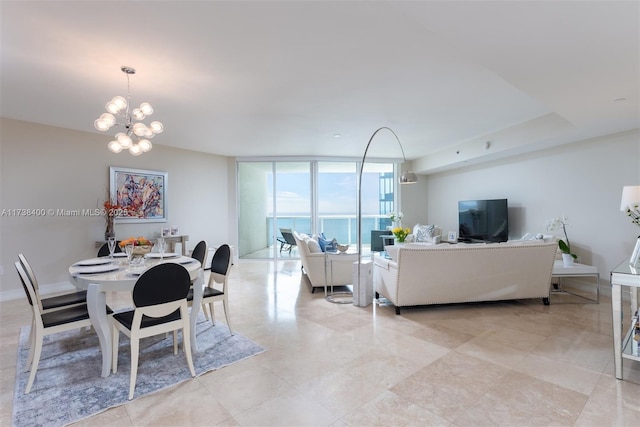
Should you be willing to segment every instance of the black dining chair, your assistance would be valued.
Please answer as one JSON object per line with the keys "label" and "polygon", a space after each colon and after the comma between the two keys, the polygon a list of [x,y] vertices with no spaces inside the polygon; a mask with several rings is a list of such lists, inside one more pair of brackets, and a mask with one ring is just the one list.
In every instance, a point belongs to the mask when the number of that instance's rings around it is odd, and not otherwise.
{"label": "black dining chair", "polygon": [[206,257],[207,255],[207,242],[203,240],[202,240],[195,246],[192,252],[191,257],[199,261],[202,267],[205,268]]}
{"label": "black dining chair", "polygon": [[137,374],[139,353],[139,342],[141,338],[158,335],[173,331],[174,349],[174,354],[177,354],[177,331],[182,329],[183,346],[191,376],[196,377],[191,353],[190,334],[190,319],[186,297],[191,285],[190,274],[184,266],[174,263],[164,263],[153,266],[142,274],[137,280],[132,293],[135,309],[113,314],[112,319],[112,372],[116,373],[117,369],[119,334],[120,331],[130,338],[131,358],[129,400],[133,398]]}
{"label": "black dining chair", "polygon": [[[26,386],[25,395],[30,392],[34,382],[42,351],[44,337],[53,334],[60,332],[92,326],[86,304],[63,307],[53,311],[45,312],[43,308],[42,302],[21,262],[15,262],[14,264],[27,298],[32,310],[32,330],[30,333],[30,350],[26,368],[31,372]],[[113,312],[107,305],[107,314],[112,314]]]}
{"label": "black dining chair", "polygon": [[[97,253],[97,257],[101,257],[108,256],[110,255],[108,245],[108,243],[104,243],[99,249]],[[118,253],[122,252],[122,250],[120,246],[120,241],[116,241],[116,245],[115,248],[114,253]]]}
{"label": "black dining chair", "polygon": [[[214,302],[218,301],[222,301],[228,327],[232,336],[233,334],[230,321],[228,302],[228,279],[230,270],[232,263],[231,250],[229,245],[223,244],[217,248],[213,256],[211,264],[211,268],[208,285],[203,290],[202,306],[205,312],[204,306],[208,306],[212,322],[215,326]],[[190,290],[187,299],[190,303],[193,301],[193,290]],[[221,290],[214,287],[215,283],[223,284]]]}
{"label": "black dining chair", "polygon": [[40,300],[42,305],[42,309],[43,313],[74,305],[86,304],[86,290],[72,292],[52,297],[44,298],[41,297],[38,283],[33,269],[23,254],[18,254],[19,262],[23,267],[28,279],[31,283],[35,292]]}

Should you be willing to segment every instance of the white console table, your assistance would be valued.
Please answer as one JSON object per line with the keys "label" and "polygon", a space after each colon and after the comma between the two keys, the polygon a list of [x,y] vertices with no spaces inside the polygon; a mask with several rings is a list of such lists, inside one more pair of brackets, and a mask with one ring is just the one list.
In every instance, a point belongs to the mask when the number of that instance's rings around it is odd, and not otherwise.
{"label": "white console table", "polygon": [[168,235],[163,237],[165,241],[168,245],[169,252],[175,252],[175,247],[176,243],[181,243],[181,252],[183,256],[187,256],[186,242],[190,239],[188,235]]}
{"label": "white console table", "polygon": [[[562,260],[555,260],[552,272],[552,278],[556,278],[559,280],[558,291],[567,293],[581,297],[599,304],[599,295],[600,279],[597,267],[576,263],[571,266],[567,266],[565,267]],[[596,281],[596,298],[595,300],[579,295],[567,291],[562,288],[562,279],[566,277],[595,277]]]}
{"label": "white console table", "polygon": [[[614,341],[614,353],[615,375],[617,379],[623,379],[622,372],[623,357],[640,363],[640,357],[639,353],[633,354],[633,334],[635,325],[638,321],[638,288],[640,288],[640,267],[635,268],[630,266],[627,259],[611,271],[611,294],[613,333]],[[622,323],[623,319],[622,302],[622,286],[628,287],[630,291],[631,307],[631,313],[628,330],[624,337],[622,337]]]}
{"label": "white console table", "polygon": [[[168,243],[168,252],[175,252],[175,247],[176,243],[181,243],[181,254],[184,256],[188,256],[186,247],[186,243],[189,239],[189,235],[166,235],[168,236],[163,236],[166,243]],[[95,247],[97,248],[101,247],[106,241],[95,241]],[[148,239],[153,241],[157,239],[159,236]]]}

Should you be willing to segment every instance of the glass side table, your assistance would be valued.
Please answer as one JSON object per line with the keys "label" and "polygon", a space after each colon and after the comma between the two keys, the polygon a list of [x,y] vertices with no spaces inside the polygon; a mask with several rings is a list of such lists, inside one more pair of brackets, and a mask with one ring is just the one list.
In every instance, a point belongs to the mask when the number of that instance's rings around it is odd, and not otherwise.
{"label": "glass side table", "polygon": [[[350,252],[345,253],[337,252],[325,252],[325,299],[330,302],[341,304],[353,304],[353,293],[348,291],[334,292],[334,286],[344,286],[353,284],[351,283],[335,283],[334,278],[334,270],[341,269],[347,269],[350,273],[354,262],[357,262],[359,254]],[[327,292],[327,288],[330,288],[330,292]],[[348,277],[352,277],[351,272]],[[346,266],[343,264],[349,264]]]}
{"label": "glass side table", "polygon": [[[629,359],[640,363],[640,354],[638,354],[638,346],[634,344],[633,338],[635,326],[638,322],[638,288],[640,288],[640,266],[634,267],[630,266],[628,261],[624,261],[611,271],[611,293],[612,315],[614,346],[614,353],[615,375],[617,379],[623,379],[622,374],[622,367],[623,359]],[[624,337],[622,335],[623,318],[622,303],[622,287],[629,287],[631,299],[631,320],[627,331]]]}

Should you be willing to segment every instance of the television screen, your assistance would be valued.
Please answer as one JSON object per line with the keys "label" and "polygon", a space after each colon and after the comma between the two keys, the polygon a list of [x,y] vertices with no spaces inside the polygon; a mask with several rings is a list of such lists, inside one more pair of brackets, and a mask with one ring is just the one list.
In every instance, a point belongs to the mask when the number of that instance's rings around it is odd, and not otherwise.
{"label": "television screen", "polygon": [[492,200],[471,200],[458,202],[459,220],[459,241],[464,242],[503,242],[508,240],[508,214],[507,199],[496,199]]}

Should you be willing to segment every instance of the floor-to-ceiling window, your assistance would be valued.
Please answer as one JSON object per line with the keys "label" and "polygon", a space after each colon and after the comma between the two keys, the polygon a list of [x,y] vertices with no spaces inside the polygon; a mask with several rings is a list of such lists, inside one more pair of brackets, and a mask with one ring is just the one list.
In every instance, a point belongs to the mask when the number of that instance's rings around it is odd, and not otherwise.
{"label": "floor-to-ceiling window", "polygon": [[[357,243],[357,188],[360,163],[354,160],[337,161],[238,161],[239,257],[244,258],[263,259],[284,258],[298,258],[297,248],[290,249],[282,243],[283,237],[279,229],[291,229],[299,233],[316,234],[324,233],[327,238],[355,247]],[[394,165],[389,163],[366,162],[363,172],[362,185],[363,248],[369,247],[371,230],[385,228],[388,224],[388,213],[393,211],[396,191]]]}

